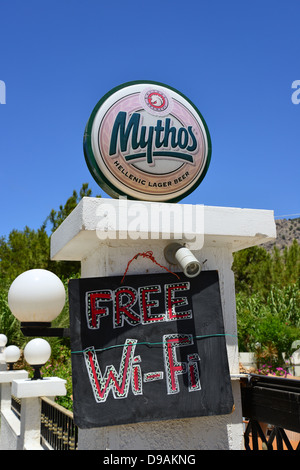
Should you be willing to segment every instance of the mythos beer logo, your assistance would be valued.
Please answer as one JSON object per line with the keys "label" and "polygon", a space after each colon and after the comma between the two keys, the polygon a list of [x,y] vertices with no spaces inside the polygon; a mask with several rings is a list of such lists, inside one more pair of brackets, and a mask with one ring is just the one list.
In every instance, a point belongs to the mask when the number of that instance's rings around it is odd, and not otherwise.
{"label": "mythos beer logo", "polygon": [[190,193],[199,185],[206,173],[210,162],[211,152],[211,142],[209,132],[205,122],[199,111],[189,99],[171,87],[157,82],[138,81],[127,83],[115,88],[105,95],[96,105],[86,126],[84,137],[84,152],[87,164],[92,175],[105,192],[113,197],[126,196],[132,199],[161,202],[177,202]]}

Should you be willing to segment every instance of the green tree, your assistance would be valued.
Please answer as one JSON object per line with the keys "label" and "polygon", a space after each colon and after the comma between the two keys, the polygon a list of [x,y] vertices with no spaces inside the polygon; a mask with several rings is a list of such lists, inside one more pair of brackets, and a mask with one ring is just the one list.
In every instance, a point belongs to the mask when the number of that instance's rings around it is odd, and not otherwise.
{"label": "green tree", "polygon": [[1,334],[5,334],[8,339],[8,344],[15,344],[20,347],[24,339],[24,338],[21,332],[19,323],[17,319],[13,316],[9,308],[8,304],[7,295],[9,287],[8,283],[2,280],[1,284],[0,293],[0,313],[1,311],[0,320],[0,330]]}
{"label": "green tree", "polygon": [[29,269],[39,268],[48,269],[49,267],[49,238],[44,227],[37,230],[32,230],[27,225],[23,231],[15,230],[11,231],[7,239],[3,237],[0,238],[0,279],[11,282],[21,273]]}
{"label": "green tree", "polygon": [[294,240],[291,246],[285,248],[282,252],[275,246],[271,254],[267,252],[265,248],[261,247],[253,247],[234,253],[234,259],[232,267],[235,277],[236,292],[243,292],[249,295],[259,291],[266,299],[273,285],[279,288],[292,284],[296,284],[299,289],[300,259],[300,247],[298,241]]}
{"label": "green tree", "polygon": [[[73,194],[66,201],[65,205],[60,205],[59,210],[57,211],[53,209],[51,211],[44,223],[45,227],[49,221],[52,225],[51,230],[53,233],[65,219],[75,208],[83,197],[90,197],[92,194],[92,190],[88,187],[88,183],[83,183],[78,196],[77,190],[73,190]],[[101,197],[100,195],[95,197]]]}
{"label": "green tree", "polygon": [[250,295],[259,291],[263,291],[263,293],[267,293],[271,284],[271,275],[272,263],[270,254],[262,247],[256,246],[234,253],[234,259],[232,267],[235,277],[236,292],[244,292]]}
{"label": "green tree", "polygon": [[284,272],[284,281],[286,285],[291,283],[296,284],[299,289],[300,271],[300,246],[296,239],[294,239],[292,244],[289,248],[285,247],[283,254],[283,258],[285,267]]}

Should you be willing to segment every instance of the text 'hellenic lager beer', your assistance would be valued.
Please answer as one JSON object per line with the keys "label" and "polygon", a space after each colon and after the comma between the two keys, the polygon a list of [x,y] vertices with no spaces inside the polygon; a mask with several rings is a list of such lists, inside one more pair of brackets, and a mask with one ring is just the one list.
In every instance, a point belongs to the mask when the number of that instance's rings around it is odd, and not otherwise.
{"label": "text 'hellenic lager beer'", "polygon": [[126,196],[133,199],[162,202],[176,202],[188,195],[199,185],[206,173],[210,162],[211,152],[211,140],[205,121],[196,107],[183,95],[169,86],[155,82],[138,81],[127,83],[115,88],[105,95],[96,105],[86,126],[84,137],[84,153],[89,170],[99,185],[112,197]]}

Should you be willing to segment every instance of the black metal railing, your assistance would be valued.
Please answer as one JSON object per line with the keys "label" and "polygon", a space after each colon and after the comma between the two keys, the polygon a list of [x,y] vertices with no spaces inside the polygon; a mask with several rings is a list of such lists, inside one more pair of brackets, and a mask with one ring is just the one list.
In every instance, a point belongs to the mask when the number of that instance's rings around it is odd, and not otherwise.
{"label": "black metal railing", "polygon": [[[78,442],[78,429],[73,420],[73,413],[44,396],[41,400],[41,445],[54,450],[76,450]],[[21,413],[21,400],[13,396],[11,398],[11,408],[15,415],[20,419]]]}
{"label": "black metal railing", "polygon": [[[300,432],[300,380],[269,376],[263,376],[255,374],[249,374],[247,377],[241,380],[241,392],[243,416],[247,419],[247,424],[244,435],[246,450],[300,450],[300,439],[297,437],[298,442],[291,441],[287,434],[287,430],[295,434]],[[268,423],[268,426],[263,426],[262,423]]]}
{"label": "black metal railing", "polygon": [[43,445],[43,439],[54,450],[77,450],[78,434],[78,429],[73,420],[73,413],[67,410],[46,397],[42,397],[41,414],[41,439]]}
{"label": "black metal railing", "polygon": [[264,431],[262,427],[266,427],[262,425],[263,424],[255,420],[249,420],[244,434],[245,446],[245,450],[300,450],[300,441],[298,438],[297,441],[290,439],[288,435],[286,430],[278,426],[268,426],[267,432]]}
{"label": "black metal railing", "polygon": [[15,415],[16,415],[18,419],[20,419],[21,411],[21,401],[20,399],[13,396],[11,396],[11,409]]}

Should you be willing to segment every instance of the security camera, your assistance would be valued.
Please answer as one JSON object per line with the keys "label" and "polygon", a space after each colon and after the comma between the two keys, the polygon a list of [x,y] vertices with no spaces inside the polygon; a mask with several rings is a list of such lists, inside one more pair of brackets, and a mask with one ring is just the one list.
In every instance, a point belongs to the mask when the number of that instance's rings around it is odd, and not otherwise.
{"label": "security camera", "polygon": [[175,265],[179,265],[183,272],[187,277],[192,278],[198,276],[201,270],[201,265],[199,261],[195,257],[189,249],[182,245],[178,243],[172,243],[169,245],[167,245],[164,251],[164,256],[168,263]]}

